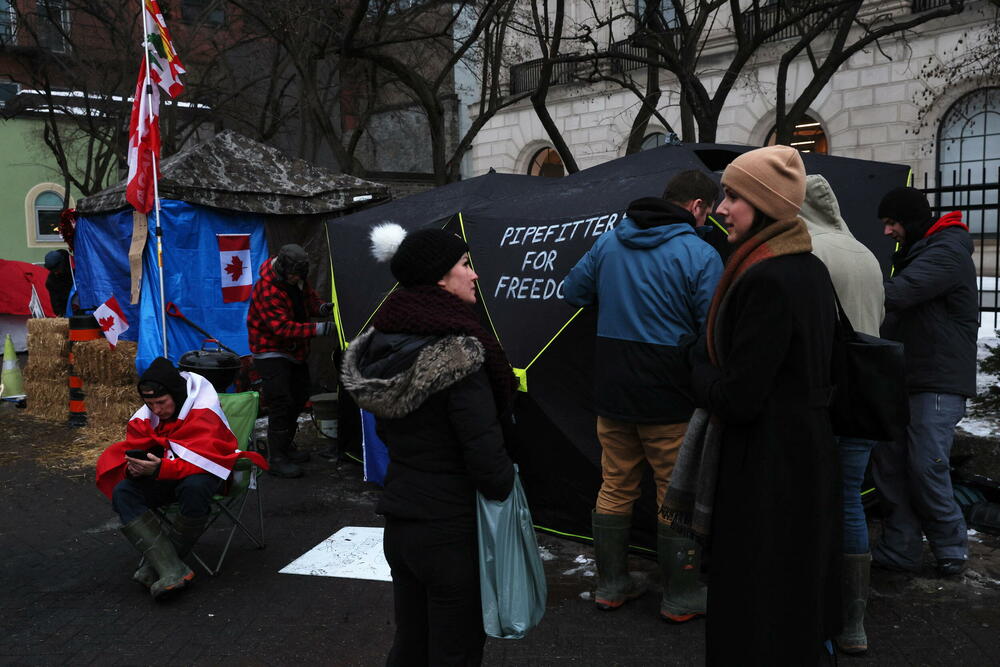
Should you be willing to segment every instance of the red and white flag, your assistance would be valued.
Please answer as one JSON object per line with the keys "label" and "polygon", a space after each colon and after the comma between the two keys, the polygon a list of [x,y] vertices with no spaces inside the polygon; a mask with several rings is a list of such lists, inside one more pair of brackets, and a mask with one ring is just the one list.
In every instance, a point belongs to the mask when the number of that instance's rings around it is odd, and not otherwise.
{"label": "red and white flag", "polygon": [[114,295],[95,309],[93,315],[97,320],[100,327],[111,348],[115,347],[121,334],[128,330],[129,325],[115,297]]}
{"label": "red and white flag", "polygon": [[248,300],[251,296],[253,284],[250,250],[250,234],[223,235],[219,233],[218,240],[223,303],[241,302]]}
{"label": "red and white flag", "polygon": [[154,168],[158,169],[160,152],[159,115],[159,92],[161,87],[172,98],[183,92],[184,86],[178,77],[186,72],[175,50],[158,4],[155,0],[144,0],[145,23],[147,31],[144,41],[145,48],[148,53],[149,71],[147,76],[147,57],[142,60],[132,108],[129,130],[128,159],[129,170],[126,188],[126,199],[137,211],[148,214],[154,204]]}

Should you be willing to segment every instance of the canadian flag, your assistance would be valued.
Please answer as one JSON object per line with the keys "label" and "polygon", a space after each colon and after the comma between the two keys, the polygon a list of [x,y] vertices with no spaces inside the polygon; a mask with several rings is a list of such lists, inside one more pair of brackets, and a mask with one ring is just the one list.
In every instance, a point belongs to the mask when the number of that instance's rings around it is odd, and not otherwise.
{"label": "canadian flag", "polygon": [[104,335],[112,349],[116,346],[118,340],[121,334],[128,330],[129,325],[115,297],[113,296],[95,309],[93,315],[102,329]]}
{"label": "canadian flag", "polygon": [[253,283],[251,267],[250,246],[250,234],[226,235],[220,234],[216,236],[218,240],[223,303],[229,303],[247,301],[251,296]]}

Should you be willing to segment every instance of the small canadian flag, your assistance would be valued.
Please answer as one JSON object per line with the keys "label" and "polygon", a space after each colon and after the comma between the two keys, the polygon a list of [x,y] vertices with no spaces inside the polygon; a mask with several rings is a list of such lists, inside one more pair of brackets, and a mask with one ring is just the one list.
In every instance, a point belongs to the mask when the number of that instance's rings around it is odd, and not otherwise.
{"label": "small canadian flag", "polygon": [[251,297],[253,282],[250,252],[250,235],[246,234],[227,235],[219,234],[218,239],[223,302],[228,303],[246,301]]}
{"label": "small canadian flag", "polygon": [[105,337],[108,341],[111,348],[114,349],[121,334],[130,327],[115,297],[111,296],[110,298],[95,309],[93,314],[102,330]]}

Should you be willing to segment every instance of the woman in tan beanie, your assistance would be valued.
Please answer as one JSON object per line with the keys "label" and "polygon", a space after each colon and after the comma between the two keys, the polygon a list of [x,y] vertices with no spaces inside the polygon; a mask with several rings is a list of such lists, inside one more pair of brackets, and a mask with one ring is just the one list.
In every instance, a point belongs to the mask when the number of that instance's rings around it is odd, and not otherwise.
{"label": "woman in tan beanie", "polygon": [[726,197],[717,209],[726,216],[730,243],[737,244],[714,296],[703,344],[693,356],[693,384],[699,403],[723,431],[717,440],[714,501],[709,506],[711,579],[708,596],[706,652],[708,665],[771,665],[816,664],[826,651],[825,642],[839,630],[838,563],[840,527],[837,478],[838,464],[828,410],[831,391],[830,369],[836,310],[830,277],[823,263],[811,253],[810,234],[797,216],[804,197],[805,173],[799,152],[783,145],[752,150],[733,161],[721,177]]}

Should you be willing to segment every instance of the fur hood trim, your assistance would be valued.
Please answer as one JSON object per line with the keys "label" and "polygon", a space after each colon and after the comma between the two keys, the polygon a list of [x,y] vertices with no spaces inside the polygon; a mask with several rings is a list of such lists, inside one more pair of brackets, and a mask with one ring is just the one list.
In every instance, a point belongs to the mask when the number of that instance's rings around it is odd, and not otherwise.
{"label": "fur hood trim", "polygon": [[431,395],[447,388],[482,368],[485,357],[485,351],[481,343],[473,336],[450,335],[426,346],[420,350],[413,365],[397,375],[387,378],[372,378],[364,376],[358,366],[359,361],[366,351],[371,338],[375,332],[372,328],[353,341],[345,354],[341,381],[360,407],[382,418],[399,418],[413,412]]}

